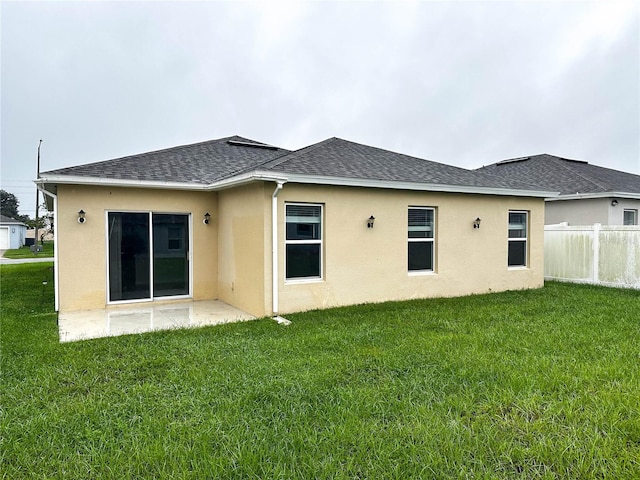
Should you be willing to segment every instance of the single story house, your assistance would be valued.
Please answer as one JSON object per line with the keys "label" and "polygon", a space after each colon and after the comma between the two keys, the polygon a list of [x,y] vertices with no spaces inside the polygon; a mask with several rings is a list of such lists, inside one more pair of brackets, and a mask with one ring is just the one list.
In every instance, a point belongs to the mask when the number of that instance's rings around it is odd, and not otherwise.
{"label": "single story house", "polygon": [[560,195],[546,198],[546,224],[557,224],[565,222],[572,225],[591,225],[598,223],[605,225],[638,225],[639,220],[638,213],[640,209],[640,175],[620,171],[589,164],[585,161],[568,159],[546,154],[504,160],[478,169],[477,172],[489,173],[507,179],[522,180],[542,188],[559,191]]}
{"label": "single story house", "polygon": [[219,300],[257,316],[362,303],[535,288],[543,286],[543,248],[544,200],[554,193],[513,179],[441,164],[333,137],[295,152],[235,136],[46,172],[36,182],[55,212],[56,307],[60,312],[100,308],[131,302],[170,302],[188,300]]}
{"label": "single story house", "polygon": [[13,249],[18,249],[25,245],[25,239],[27,226],[23,223],[19,221],[4,215],[0,215],[0,250]]}

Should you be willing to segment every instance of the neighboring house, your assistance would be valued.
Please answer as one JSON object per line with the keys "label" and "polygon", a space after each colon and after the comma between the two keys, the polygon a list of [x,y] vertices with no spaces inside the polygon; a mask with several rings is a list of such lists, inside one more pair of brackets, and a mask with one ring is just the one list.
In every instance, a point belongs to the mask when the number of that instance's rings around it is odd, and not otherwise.
{"label": "neighboring house", "polygon": [[25,245],[25,238],[27,226],[23,223],[12,218],[0,214],[0,250],[13,249],[19,248]]}
{"label": "neighboring house", "polygon": [[129,302],[217,299],[258,316],[361,303],[534,288],[543,286],[543,239],[544,199],[554,193],[519,182],[333,138],[293,152],[236,136],[42,173],[37,183],[55,210],[56,301],[59,312],[97,308]]}
{"label": "neighboring house", "polygon": [[585,161],[567,159],[546,154],[510,159],[475,170],[477,171],[497,175],[505,179],[520,180],[553,191],[560,191],[560,195],[547,199],[545,224],[556,224],[567,222],[572,225],[591,225],[598,223],[605,225],[638,225],[639,220],[638,213],[640,209],[640,175],[633,174],[589,164]]}
{"label": "neighboring house", "polygon": [[[38,242],[43,241],[50,241],[54,240],[53,231],[48,225],[38,229],[38,235],[39,239]],[[36,229],[32,228],[27,229],[25,238],[30,239],[34,239],[35,235],[35,230]],[[29,241],[32,242],[32,240]]]}

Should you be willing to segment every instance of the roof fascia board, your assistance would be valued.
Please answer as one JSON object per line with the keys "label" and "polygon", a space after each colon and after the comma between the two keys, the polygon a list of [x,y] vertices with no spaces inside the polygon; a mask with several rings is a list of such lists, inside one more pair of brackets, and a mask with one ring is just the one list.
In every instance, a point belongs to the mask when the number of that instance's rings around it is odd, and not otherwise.
{"label": "roof fascia board", "polygon": [[21,225],[27,227],[29,226],[24,223],[16,220],[12,219],[11,220],[5,221],[0,221],[0,224],[3,225]]}
{"label": "roof fascia board", "polygon": [[198,184],[178,182],[161,182],[141,180],[119,179],[111,179],[99,177],[67,176],[69,175],[53,175],[49,176],[41,175],[40,178],[34,181],[37,185],[52,184],[72,184],[96,186],[123,187],[152,188],[162,189],[189,190],[207,190],[209,186],[202,184]]}
{"label": "roof fascia board", "polygon": [[404,182],[310,175],[284,174],[275,174],[269,171],[262,171],[258,170],[230,177],[208,185],[177,182],[159,182],[139,180],[110,179],[104,178],[60,175],[42,176],[34,182],[46,188],[44,184],[74,184],[94,186],[148,188],[180,190],[212,191],[235,187],[256,181],[285,182],[308,184],[392,189],[406,190],[495,195],[508,196],[539,197],[550,199],[556,196],[559,192],[500,188],[435,184],[412,182]]}
{"label": "roof fascia board", "polygon": [[128,187],[181,190],[192,190],[211,191],[238,186],[256,181],[286,182],[287,178],[280,175],[274,175],[267,172],[257,172],[254,171],[238,175],[209,184],[198,184],[179,182],[162,182],[138,180],[110,179],[99,177],[86,177],[80,176],[58,175],[42,176],[34,182],[43,188],[55,184],[65,184],[118,187]]}
{"label": "roof fascia board", "polygon": [[[338,177],[286,174],[286,182],[295,183],[329,185],[359,187],[378,188],[407,190],[481,194],[511,196],[541,197],[542,198],[552,197],[559,194],[559,192],[485,187],[434,184],[424,183],[375,180]],[[255,172],[261,174],[267,172]]]}
{"label": "roof fascia board", "polygon": [[600,192],[598,193],[590,193],[580,194],[580,193],[568,195],[561,195],[545,199],[547,201],[560,201],[573,200],[590,199],[611,198],[640,199],[640,193],[622,192]]}
{"label": "roof fascia board", "polygon": [[250,171],[252,172],[245,173],[227,178],[208,185],[208,190],[221,190],[243,185],[257,181],[264,181],[285,183],[289,181],[288,176],[278,175],[274,175],[269,172],[259,171]]}

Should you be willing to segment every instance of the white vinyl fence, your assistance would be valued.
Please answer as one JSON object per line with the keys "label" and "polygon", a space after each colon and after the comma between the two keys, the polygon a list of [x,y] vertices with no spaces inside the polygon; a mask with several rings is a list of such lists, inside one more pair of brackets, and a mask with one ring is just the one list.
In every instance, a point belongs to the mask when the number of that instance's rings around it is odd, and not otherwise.
{"label": "white vinyl fence", "polygon": [[545,225],[544,242],[544,273],[546,279],[597,284],[640,289],[640,226],[603,226],[599,224],[588,226],[569,226],[565,224]]}

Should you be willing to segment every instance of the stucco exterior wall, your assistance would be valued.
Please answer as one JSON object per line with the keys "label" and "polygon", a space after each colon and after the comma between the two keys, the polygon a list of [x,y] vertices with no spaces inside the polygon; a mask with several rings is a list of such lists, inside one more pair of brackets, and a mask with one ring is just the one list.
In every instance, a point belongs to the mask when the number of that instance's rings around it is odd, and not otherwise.
{"label": "stucco exterior wall", "polygon": [[610,198],[609,201],[609,216],[608,225],[624,225],[624,209],[636,210],[636,222],[640,221],[639,217],[640,213],[640,200],[636,199],[631,199],[617,198],[618,204],[614,206],[611,203]]}
{"label": "stucco exterior wall", "polygon": [[[543,283],[544,200],[540,199],[515,197],[400,191],[359,188],[311,186],[286,184],[279,197],[279,270],[284,273],[284,206],[286,202],[308,202],[324,204],[323,246],[324,250],[323,280],[305,282],[285,281],[284,274],[280,274],[279,287],[280,313],[352,304],[427,297],[451,296],[541,287]],[[409,273],[407,266],[407,215],[409,206],[436,207],[435,273]],[[509,269],[507,265],[508,210],[529,210],[528,267]],[[371,214],[376,218],[374,229],[368,229],[365,221]],[[473,229],[473,221],[477,216],[482,219],[480,229]]]}
{"label": "stucco exterior wall", "polygon": [[218,276],[218,291],[220,300],[257,316],[261,316],[271,312],[271,198],[269,188],[273,189],[273,184],[255,183],[248,185],[218,192],[219,261]]}
{"label": "stucco exterior wall", "polygon": [[605,225],[623,225],[623,215],[624,209],[629,209],[640,210],[640,200],[616,198],[618,205],[611,205],[613,198],[599,198],[595,199],[561,200],[550,201],[546,202],[546,224],[549,225],[559,224],[566,221],[570,225],[591,225],[598,223]]}
{"label": "stucco exterior wall", "polygon": [[[278,197],[278,225],[279,313],[352,304],[427,297],[451,296],[543,286],[544,203],[542,199],[461,194],[399,191],[365,188],[285,184]],[[275,183],[265,182],[214,192],[200,192],[59,185],[58,190],[58,235],[60,311],[103,308],[107,303],[106,211],[151,211],[161,213],[188,213],[192,215],[191,244],[193,300],[218,299],[257,316],[272,314],[271,199]],[[323,278],[318,281],[285,281],[285,205],[288,201],[323,204]],[[409,206],[434,207],[436,211],[435,271],[431,273],[409,273],[407,269],[407,214]],[[529,211],[528,263],[526,268],[508,269],[507,264],[508,210]],[[82,208],[86,213],[86,223],[78,224],[76,214]],[[365,222],[371,214],[376,217],[374,229],[368,229]],[[201,220],[207,211],[212,214],[211,224],[205,226]],[[473,219],[482,218],[480,229],[473,229]]]}
{"label": "stucco exterior wall", "polygon": [[[191,237],[192,291],[194,300],[217,299],[217,226],[215,214],[209,226],[202,223],[204,213],[217,211],[217,193],[208,192],[174,191],[148,189],[119,188],[69,185],[58,185],[57,233],[59,279],[60,311],[104,308],[107,303],[107,240],[106,219],[107,211],[172,213],[191,214]],[[86,222],[79,225],[77,212],[82,209],[86,212]]]}

